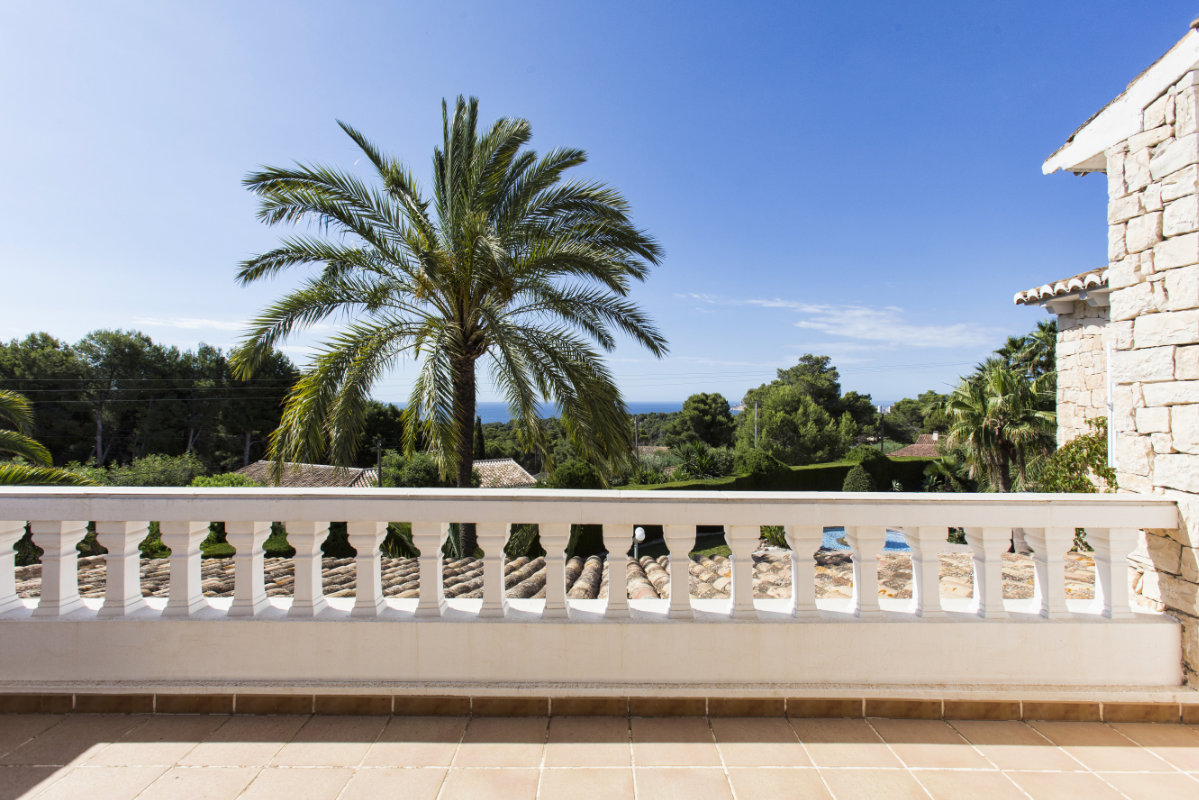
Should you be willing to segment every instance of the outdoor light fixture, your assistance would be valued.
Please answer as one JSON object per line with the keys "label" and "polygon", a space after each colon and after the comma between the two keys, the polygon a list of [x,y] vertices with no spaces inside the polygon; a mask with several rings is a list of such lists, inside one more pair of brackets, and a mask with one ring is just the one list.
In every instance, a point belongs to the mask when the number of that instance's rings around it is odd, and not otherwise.
{"label": "outdoor light fixture", "polygon": [[633,536],[634,540],[633,551],[635,561],[639,561],[639,545],[645,541],[645,531],[643,527],[639,526],[634,528]]}

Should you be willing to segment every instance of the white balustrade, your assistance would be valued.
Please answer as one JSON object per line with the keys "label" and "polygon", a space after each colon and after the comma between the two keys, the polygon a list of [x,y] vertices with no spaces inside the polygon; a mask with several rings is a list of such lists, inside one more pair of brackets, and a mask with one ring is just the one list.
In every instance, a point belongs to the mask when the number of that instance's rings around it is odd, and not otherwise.
{"label": "white balustrade", "polygon": [[226,525],[226,541],[235,548],[234,564],[235,580],[235,593],[228,615],[237,617],[244,616],[252,617],[262,613],[269,606],[264,583],[264,545],[270,534],[271,523],[263,521],[228,521]]}
{"label": "white balustrade", "polygon": [[[624,697],[630,685],[728,686],[948,684],[965,680],[981,685],[1172,686],[1181,681],[1182,635],[1177,620],[1130,606],[1127,559],[1142,529],[1176,529],[1178,506],[1164,497],[1134,495],[908,494],[402,489],[187,489],[0,487],[0,599],[0,687],[37,685],[70,692],[83,684],[123,691],[140,682],[175,681],[179,692],[203,685],[272,687],[275,692],[302,685],[429,686],[483,686],[506,693],[559,683]],[[610,554],[608,601],[567,599],[564,575],[571,524],[600,525]],[[669,555],[670,600],[628,599],[626,550],[638,526],[661,525]],[[514,521],[538,525],[545,556],[545,601],[505,596],[504,551]],[[728,600],[690,598],[690,558],[698,526],[723,525],[732,556],[732,585]],[[482,601],[444,595],[442,549],[452,521],[474,524],[484,555]],[[380,551],[389,520],[409,523],[419,556],[418,597],[384,598]],[[791,598],[753,598],[753,558],[761,526],[781,523],[791,549]],[[828,527],[842,528],[852,550],[853,598],[817,597],[815,554]],[[204,599],[200,547],[211,521],[223,521],[236,554],[231,599]],[[355,598],[325,597],[321,551],[331,521],[343,520],[355,551]],[[282,518],[295,556],[292,598],[265,596],[263,545],[272,520]],[[879,597],[879,565],[889,531],[900,531],[911,547],[913,599]],[[141,597],[138,544],[155,523],[171,553],[168,598]],[[1024,529],[1034,566],[1034,599],[1003,599],[1003,566],[1014,529]],[[1094,602],[1066,597],[1065,568],[1075,529],[1085,528],[1095,561]],[[80,598],[76,547],[91,524],[107,553],[104,599]],[[43,553],[40,597],[17,597],[14,547],[28,526]],[[974,598],[940,597],[939,559],[952,552],[973,558]],[[967,546],[946,541],[951,528],[965,529]]]}
{"label": "white balustrade", "polygon": [[623,619],[630,617],[630,611],[627,586],[629,559],[625,552],[631,540],[627,532],[632,530],[623,526],[603,525],[603,535],[604,546],[610,551],[607,559],[608,573],[608,596],[604,614],[606,619]]}
{"label": "white balustrade", "polygon": [[758,547],[760,536],[760,526],[733,525],[726,528],[726,542],[732,552],[732,590],[731,617],[735,619],[756,619],[757,615],[753,595],[753,563],[752,554]]}
{"label": "white balustrade", "polygon": [[565,569],[566,550],[569,543],[570,525],[566,523],[552,523],[539,525],[539,536],[542,548],[546,551],[545,560],[546,567],[545,594],[546,598],[542,613],[542,619],[564,619],[569,616],[566,602]]}
{"label": "white balustrade", "polygon": [[376,618],[385,607],[382,590],[381,573],[381,556],[380,547],[386,535],[387,523],[371,521],[348,521],[347,526],[348,541],[357,553],[355,561],[356,573],[356,597],[351,616],[358,618]]}
{"label": "white balustrade", "polygon": [[790,561],[792,580],[792,592],[789,607],[790,615],[802,619],[810,619],[819,617],[819,609],[815,602],[816,591],[814,554],[821,547],[823,540],[823,530],[822,526],[806,525],[787,525],[785,529],[785,539],[790,549]]}
{"label": "white balustrade", "polygon": [[105,560],[106,576],[105,601],[99,612],[100,617],[122,617],[130,615],[146,608],[141,587],[139,543],[148,535],[148,521],[96,521],[95,526],[98,543],[108,551]]}
{"label": "white balustrade", "polygon": [[208,522],[190,521],[164,521],[159,524],[162,542],[172,551],[169,559],[170,579],[168,601],[163,613],[164,617],[188,617],[193,616],[208,606],[203,595],[200,553],[200,546],[209,532]]}
{"label": "white balustrade", "polygon": [[284,523],[288,543],[295,549],[294,566],[293,601],[288,613],[292,617],[310,618],[318,616],[328,607],[323,593],[322,578],[322,554],[321,547],[329,534],[329,521],[289,521]]}
{"label": "white balustrade", "polygon": [[419,598],[415,614],[417,618],[427,619],[440,618],[446,607],[443,577],[443,558],[442,549],[449,532],[449,524],[434,522],[412,522],[413,543],[419,551]]}
{"label": "white balustrade", "polygon": [[690,578],[688,554],[696,539],[695,525],[667,524],[663,526],[665,544],[669,552],[670,592],[668,614],[668,619],[693,619],[693,611],[690,599]]}
{"label": "white balustrade", "polygon": [[845,538],[853,553],[852,557],[853,605],[859,617],[876,618],[881,614],[878,589],[879,555],[886,543],[886,527],[874,525],[872,526],[846,526],[845,531]]}
{"label": "white balustrade", "polygon": [[[539,616],[547,620],[573,618],[564,577],[571,524],[601,524],[610,550],[608,592],[603,619],[618,620],[658,613],[668,620],[720,619],[711,601],[691,603],[688,553],[695,540],[696,525],[724,523],[732,558],[732,586],[725,616],[737,620],[817,620],[845,617],[846,604],[816,599],[814,558],[826,525],[841,526],[852,552],[853,597],[848,608],[853,617],[880,621],[898,614],[927,621],[973,614],[985,620],[1002,620],[1015,614],[1061,620],[1084,614],[1133,619],[1126,561],[1141,528],[1169,528],[1177,524],[1177,507],[1159,498],[1128,495],[861,495],[761,493],[716,495],[699,493],[410,490],[194,490],[18,489],[0,489],[0,554],[0,614],[20,613],[30,605],[16,595],[13,551],[28,522],[36,545],[43,549],[41,591],[31,616],[50,619],[80,612],[76,545],[88,531],[83,516],[95,516],[96,539],[107,551],[105,600],[92,611],[101,618],[160,613],[164,617],[259,617],[275,603],[294,619],[346,614],[345,604],[333,608],[323,595],[321,549],[331,523],[307,518],[346,519],[349,542],[356,549],[356,596],[348,615],[359,619],[390,618],[389,607],[410,614],[412,620],[440,620],[453,607],[458,620],[471,603],[445,598],[442,549],[450,530],[448,519],[473,521],[485,556],[480,620],[511,618],[505,589],[504,552],[513,519],[535,521],[545,551],[546,590]],[[629,600],[626,587],[628,534],[636,524],[661,524],[670,558],[670,599],[663,607]],[[410,519],[419,558],[420,589],[417,601],[384,599],[379,551],[390,519]],[[753,559],[761,526],[782,520],[791,555],[791,598],[786,602],[753,598]],[[202,592],[200,545],[209,531],[207,519],[224,519],[229,543],[236,549],[233,598],[225,613],[209,605]],[[296,550],[292,600],[267,598],[264,586],[264,544],[282,502],[293,519],[285,523],[288,540]],[[170,555],[170,590],[165,606],[149,604],[141,594],[138,545],[155,517]],[[880,601],[878,571],[888,527],[900,530],[910,546],[913,602]],[[1084,527],[1094,551],[1096,599],[1091,606],[1066,598],[1064,570],[1076,527]],[[1034,601],[1004,601],[1003,564],[1015,529],[1023,530],[1034,560]],[[969,549],[974,571],[973,607],[940,598],[940,555]],[[964,528],[968,548],[946,543],[949,527]],[[521,620],[536,601],[520,600]]]}
{"label": "white balustrade", "polygon": [[16,554],[15,549],[17,543],[23,537],[25,530],[25,523],[21,521],[0,521],[0,614],[24,606],[16,592],[15,577],[14,571]]}

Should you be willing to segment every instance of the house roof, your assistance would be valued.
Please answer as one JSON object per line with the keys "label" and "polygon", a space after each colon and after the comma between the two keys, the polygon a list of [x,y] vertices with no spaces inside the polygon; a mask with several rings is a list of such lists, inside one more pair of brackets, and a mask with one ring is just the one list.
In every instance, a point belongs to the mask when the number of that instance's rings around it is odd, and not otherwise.
{"label": "house roof", "polygon": [[[284,462],[281,480],[278,485],[282,487],[311,488],[370,487],[378,485],[376,470],[368,468],[343,468],[334,466],[291,462]],[[264,460],[253,463],[236,471],[255,481],[271,486],[275,485],[271,475],[273,462]]]}
{"label": "house roof", "polygon": [[1027,305],[1038,304],[1051,299],[1062,298],[1090,290],[1106,290],[1108,286],[1108,267],[1101,267],[1050,283],[1018,292],[1013,297],[1014,303]]}
{"label": "house roof", "polygon": [[1046,175],[1064,169],[1078,174],[1106,170],[1105,150],[1140,131],[1143,110],[1187,73],[1199,66],[1199,19],[1191,23],[1191,30],[1165,54],[1140,74],[1117,96],[1085,122],[1044,162],[1042,169]]}
{"label": "house roof", "polygon": [[889,457],[911,457],[936,458],[940,456],[937,446],[937,438],[935,434],[919,434],[915,443],[889,453]]}
{"label": "house roof", "polygon": [[478,471],[482,488],[517,488],[533,486],[537,480],[510,457],[503,459],[477,460],[473,462],[474,469]]}

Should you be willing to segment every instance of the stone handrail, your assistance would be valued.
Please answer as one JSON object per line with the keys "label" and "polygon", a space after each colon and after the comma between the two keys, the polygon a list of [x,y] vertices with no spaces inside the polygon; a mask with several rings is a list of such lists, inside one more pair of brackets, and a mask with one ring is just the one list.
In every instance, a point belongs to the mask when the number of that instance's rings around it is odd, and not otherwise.
{"label": "stone handrail", "polygon": [[[185,619],[213,609],[201,591],[200,548],[211,520],[225,522],[228,542],[235,548],[235,590],[227,617],[258,617],[271,608],[263,585],[263,548],[273,520],[283,522],[296,553],[294,594],[286,615],[303,618],[337,616],[321,592],[321,549],[330,521],[344,521],[356,556],[357,588],[351,618],[445,620],[448,607],[441,580],[441,551],[451,522],[474,523],[485,556],[483,600],[475,619],[512,617],[504,588],[504,549],[511,523],[537,523],[547,558],[546,598],[535,616],[545,620],[575,619],[565,595],[565,551],[572,524],[603,524],[606,545],[623,552],[635,525],[662,525],[668,551],[686,554],[695,540],[696,525],[723,525],[733,554],[732,591],[723,617],[733,620],[819,619],[812,560],[800,557],[819,549],[825,526],[842,526],[853,553],[853,597],[841,611],[856,619],[883,619],[877,591],[878,560],[889,528],[901,531],[912,550],[914,601],[888,609],[913,619],[944,618],[948,612],[938,590],[939,553],[963,548],[946,543],[948,527],[962,528],[974,559],[975,593],[967,614],[984,620],[1008,616],[1002,589],[1002,554],[1008,551],[1014,529],[1022,529],[1035,558],[1035,613],[1051,619],[1080,611],[1067,608],[1063,564],[1077,528],[1084,528],[1095,551],[1096,599],[1089,613],[1110,618],[1132,617],[1124,560],[1137,545],[1139,529],[1175,529],[1178,511],[1173,501],[1141,495],[839,493],[767,493],[505,490],[334,489],[136,489],[0,488],[0,553],[0,614],[27,607],[15,592],[13,549],[29,523],[34,542],[44,550],[41,594],[31,618],[77,617],[86,608],[78,593],[75,547],[93,521],[99,543],[108,549],[106,595],[96,617],[144,617],[149,611],[139,584],[138,547],[151,520],[159,522],[163,542],[171,549],[169,596],[160,616]],[[792,590],[790,602],[780,613],[762,614],[769,601],[754,602],[751,557],[764,525],[783,525],[791,548]],[[410,522],[419,557],[419,600],[385,601],[380,578],[380,549],[388,522]],[[671,569],[669,605],[642,610],[641,618],[694,619],[687,569]],[[630,603],[625,592],[612,591],[602,613],[576,616],[591,621],[629,619]]]}

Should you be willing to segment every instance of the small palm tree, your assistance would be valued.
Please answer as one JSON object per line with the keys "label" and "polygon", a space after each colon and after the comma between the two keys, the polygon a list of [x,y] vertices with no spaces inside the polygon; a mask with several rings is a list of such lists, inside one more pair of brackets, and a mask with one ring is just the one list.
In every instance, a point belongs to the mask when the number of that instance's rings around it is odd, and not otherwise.
{"label": "small palm tree", "polygon": [[985,478],[994,490],[1012,492],[1014,476],[1016,485],[1024,485],[1030,463],[1052,451],[1056,417],[1053,407],[1053,394],[1045,388],[1047,377],[1030,380],[1025,374],[1011,368],[999,358],[992,358],[982,364],[976,373],[963,381],[946,402],[951,421],[949,433],[950,444],[963,446],[970,464],[972,478]]}
{"label": "small palm tree", "polygon": [[339,318],[348,322],[327,341],[286,400],[281,422],[271,439],[270,452],[276,462],[330,459],[336,464],[351,464],[363,434],[364,412],[372,384],[403,359],[417,360],[420,368],[405,411],[405,446],[410,451],[421,441],[459,487],[470,487],[473,462],[471,429],[476,413],[476,367],[481,360],[506,400],[524,446],[548,454],[538,411],[542,398],[559,405],[563,429],[578,454],[609,476],[630,462],[632,436],[627,409],[599,350],[612,350],[620,332],[660,357],[668,351],[665,339],[639,307],[626,299],[633,281],[643,281],[662,253],[653,239],[630,222],[628,204],[618,192],[597,182],[564,179],[566,171],[586,161],[580,149],[555,149],[541,156],[525,148],[532,134],[524,119],[500,119],[480,136],[476,100],[459,98],[451,114],[443,101],[443,145],[434,151],[432,195],[425,195],[406,166],[384,154],[349,124],[339,123],[378,175],[374,186],[353,175],[322,166],[269,167],[248,176],[245,183],[261,200],[259,218],[268,224],[307,222],[330,236],[294,236],[242,264],[238,279],[246,285],[295,267],[320,266],[320,271],[257,317],[232,363],[245,378],[279,342],[320,321]]}
{"label": "small palm tree", "polygon": [[94,482],[81,475],[53,467],[51,455],[45,447],[27,435],[33,424],[32,406],[26,398],[16,392],[0,389],[0,424],[13,427],[0,430],[0,452],[20,457],[32,463],[0,463],[0,485],[94,485]]}

